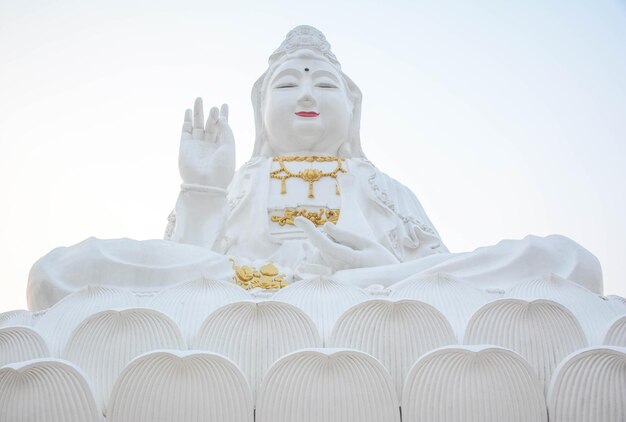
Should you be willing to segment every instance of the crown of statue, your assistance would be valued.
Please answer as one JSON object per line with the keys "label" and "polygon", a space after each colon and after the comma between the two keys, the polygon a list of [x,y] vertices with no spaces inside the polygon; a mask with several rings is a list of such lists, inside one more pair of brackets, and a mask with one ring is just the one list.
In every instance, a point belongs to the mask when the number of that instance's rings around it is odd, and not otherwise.
{"label": "crown of statue", "polygon": [[341,67],[335,55],[331,51],[331,47],[322,32],[311,26],[305,25],[301,25],[296,27],[287,33],[286,38],[282,43],[269,58],[269,64],[271,64],[281,57],[285,55],[301,49],[307,49],[316,51],[327,58],[332,64]]}

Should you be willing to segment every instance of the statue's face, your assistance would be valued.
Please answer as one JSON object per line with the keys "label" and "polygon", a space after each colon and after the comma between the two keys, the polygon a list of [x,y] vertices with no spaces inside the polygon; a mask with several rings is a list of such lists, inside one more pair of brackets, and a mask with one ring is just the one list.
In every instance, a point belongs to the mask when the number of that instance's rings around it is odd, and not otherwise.
{"label": "statue's face", "polygon": [[268,142],[275,155],[303,153],[336,154],[340,146],[348,140],[353,105],[350,100],[341,76],[329,62],[314,58],[293,58],[282,63],[274,72],[267,87],[263,111],[264,124]]}

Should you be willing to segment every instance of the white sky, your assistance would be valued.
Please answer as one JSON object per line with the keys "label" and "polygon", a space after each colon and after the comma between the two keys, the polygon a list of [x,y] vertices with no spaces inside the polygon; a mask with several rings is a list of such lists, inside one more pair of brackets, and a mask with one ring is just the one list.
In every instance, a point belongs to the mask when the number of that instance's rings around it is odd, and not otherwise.
{"label": "white sky", "polygon": [[469,250],[507,238],[559,233],[573,238],[599,257],[604,268],[606,293],[626,296],[626,165],[626,2],[617,0],[441,1],[332,2],[254,1],[86,1],[0,0],[0,311],[26,307],[26,281],[31,264],[55,246],[74,244],[89,236],[102,237],[160,238],[178,192],[177,147],[184,110],[200,95],[209,105],[228,102],[240,165],[251,155],[254,129],[249,95],[254,80],[265,70],[267,58],[291,28],[299,24],[313,24],[325,33],[345,71],[363,90],[362,142],[367,155],[381,169],[413,189],[451,251]]}

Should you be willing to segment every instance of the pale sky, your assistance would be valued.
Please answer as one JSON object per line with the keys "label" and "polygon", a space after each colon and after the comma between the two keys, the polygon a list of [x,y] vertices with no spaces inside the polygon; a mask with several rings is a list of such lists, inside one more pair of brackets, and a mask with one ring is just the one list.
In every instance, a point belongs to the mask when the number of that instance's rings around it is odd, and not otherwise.
{"label": "pale sky", "polygon": [[294,25],[311,24],[325,33],[344,69],[363,91],[362,141],[366,154],[379,168],[413,189],[450,250],[464,251],[529,234],[564,234],[586,247],[602,261],[606,293],[626,296],[626,110],[626,2],[617,0],[441,1],[315,1],[100,1],[0,0],[0,312],[26,307],[26,284],[30,265],[54,247],[72,245],[88,237],[149,239],[161,237],[178,192],[177,150],[183,114],[198,95],[210,106],[228,102],[240,165],[251,155],[254,130],[249,90],[266,67],[268,57]]}

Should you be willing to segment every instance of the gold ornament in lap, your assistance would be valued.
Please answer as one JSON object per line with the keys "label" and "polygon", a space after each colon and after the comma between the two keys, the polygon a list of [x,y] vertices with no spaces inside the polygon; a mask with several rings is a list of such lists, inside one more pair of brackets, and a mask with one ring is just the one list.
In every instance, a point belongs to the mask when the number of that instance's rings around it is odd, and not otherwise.
{"label": "gold ornament in lap", "polygon": [[246,265],[241,266],[237,266],[234,260],[230,259],[235,274],[232,279],[234,283],[247,290],[258,288],[269,290],[273,290],[280,289],[288,285],[284,274],[279,274],[275,265],[271,262],[257,269]]}

